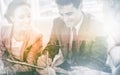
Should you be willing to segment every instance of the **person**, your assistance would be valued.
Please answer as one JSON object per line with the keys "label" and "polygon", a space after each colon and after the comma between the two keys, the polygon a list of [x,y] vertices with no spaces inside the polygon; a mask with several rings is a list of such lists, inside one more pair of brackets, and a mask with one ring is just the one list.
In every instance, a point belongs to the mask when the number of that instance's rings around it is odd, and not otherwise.
{"label": "person", "polygon": [[[119,29],[120,25],[119,24],[120,19],[119,16],[120,18],[120,13],[119,8],[120,10],[120,4],[119,6],[120,1],[118,0],[111,0],[112,2],[112,7],[109,8],[112,8],[112,12],[115,12],[113,14],[113,18],[112,18],[114,23],[109,22],[113,25],[111,25],[111,30],[109,32],[109,36],[107,40],[108,40],[108,53],[107,62],[106,63],[111,67],[112,71],[112,75],[119,75],[120,73],[119,74],[120,68],[120,56],[119,58],[120,54],[120,33]],[[111,13],[110,15],[112,15]]]}
{"label": "person", "polygon": [[107,51],[107,45],[103,29],[102,24],[96,20],[95,19],[92,15],[85,13],[82,10],[82,0],[56,0],[56,4],[57,3],[60,15],[60,17],[59,17],[54,20],[54,24],[52,30],[50,40],[47,46],[44,50],[43,53],[48,52],[48,56],[52,59],[52,63],[46,66],[50,66],[59,74],[64,73],[62,74],[68,75],[70,71],[72,71],[75,65],[76,66],[81,66],[95,70],[105,72],[111,72],[111,69],[106,65]]}
{"label": "person", "polygon": [[120,60],[120,56],[119,58],[120,54],[120,50],[119,52],[120,48],[119,44],[117,47],[116,45],[110,49],[108,53],[108,57],[106,63],[111,67],[112,71],[112,75],[118,75],[120,68],[119,70]]}
{"label": "person", "polygon": [[38,32],[32,27],[31,22],[30,5],[24,2],[16,0],[10,3],[6,12],[5,17],[7,20],[9,25],[2,25],[1,29],[0,30],[0,58],[4,64],[4,67],[5,75],[34,75],[35,69],[33,66],[36,65],[37,59],[40,54],[41,54],[42,44],[42,34]]}

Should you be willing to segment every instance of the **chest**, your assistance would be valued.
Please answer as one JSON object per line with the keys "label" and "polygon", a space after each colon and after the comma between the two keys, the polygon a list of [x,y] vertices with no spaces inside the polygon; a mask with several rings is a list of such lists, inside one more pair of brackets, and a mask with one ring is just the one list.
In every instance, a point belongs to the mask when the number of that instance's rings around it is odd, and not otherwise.
{"label": "chest", "polygon": [[16,41],[15,38],[12,38],[11,43],[11,52],[13,56],[17,59],[20,59],[20,55],[23,44],[23,41]]}

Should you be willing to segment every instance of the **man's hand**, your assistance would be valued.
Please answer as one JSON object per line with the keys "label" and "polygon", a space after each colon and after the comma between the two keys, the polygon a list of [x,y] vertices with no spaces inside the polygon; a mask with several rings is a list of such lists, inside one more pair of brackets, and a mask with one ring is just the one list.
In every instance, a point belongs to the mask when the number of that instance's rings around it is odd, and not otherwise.
{"label": "man's hand", "polygon": [[47,57],[49,56],[45,55],[41,55],[38,59],[37,61],[37,65],[41,67],[46,67],[51,65],[52,61],[53,60]]}

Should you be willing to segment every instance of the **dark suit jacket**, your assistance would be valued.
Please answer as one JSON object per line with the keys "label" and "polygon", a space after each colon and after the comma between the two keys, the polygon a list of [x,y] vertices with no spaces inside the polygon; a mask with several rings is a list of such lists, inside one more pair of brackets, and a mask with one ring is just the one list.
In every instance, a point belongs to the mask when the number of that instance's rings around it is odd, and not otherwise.
{"label": "dark suit jacket", "polygon": [[[107,44],[105,40],[106,40],[104,36],[105,33],[103,31],[102,24],[101,24],[94,19],[91,15],[84,15],[84,18],[81,26],[79,30],[77,42],[78,43],[77,48],[78,49],[73,51],[74,55],[72,56],[74,61],[73,63],[78,63],[76,64],[80,66],[84,66],[94,69],[104,71],[110,72],[110,69],[106,66],[105,62],[106,64],[107,52]],[[46,46],[45,50],[48,50],[51,58],[53,59],[58,52],[60,48],[61,50],[65,60],[67,60],[67,56],[69,43],[67,42],[69,42],[68,29],[63,21],[59,18],[58,18],[54,20],[54,24],[52,30],[51,37],[47,47]]]}

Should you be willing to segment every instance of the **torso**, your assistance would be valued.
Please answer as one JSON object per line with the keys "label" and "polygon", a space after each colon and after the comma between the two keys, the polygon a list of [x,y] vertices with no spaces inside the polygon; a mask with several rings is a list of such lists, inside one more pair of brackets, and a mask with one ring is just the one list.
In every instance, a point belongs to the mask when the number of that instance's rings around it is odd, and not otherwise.
{"label": "torso", "polygon": [[22,46],[23,45],[23,41],[16,41],[15,38],[12,38],[11,43],[12,41],[12,45],[11,49],[12,47],[11,51],[12,55],[17,59],[20,59],[20,55]]}

